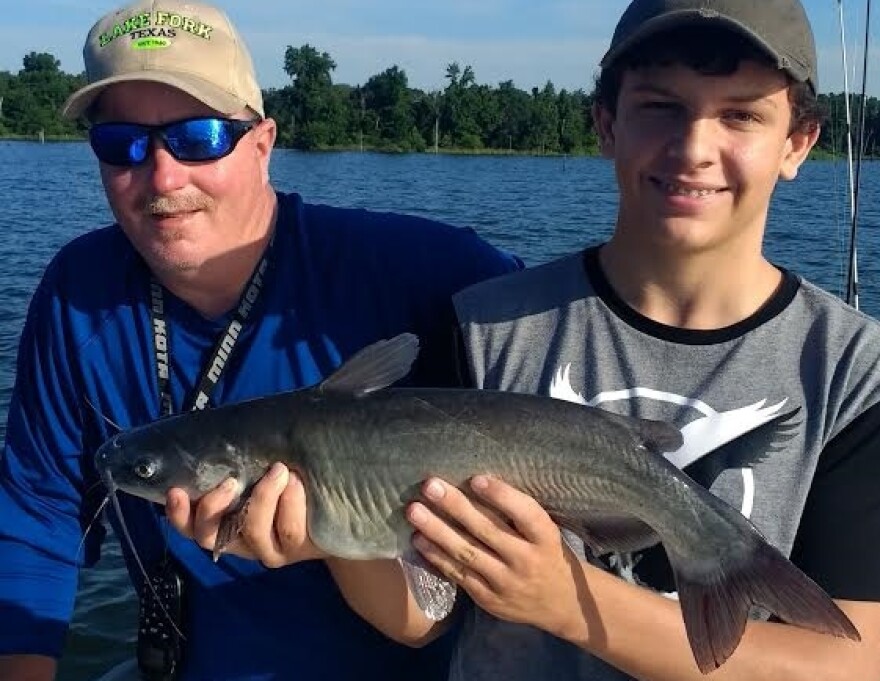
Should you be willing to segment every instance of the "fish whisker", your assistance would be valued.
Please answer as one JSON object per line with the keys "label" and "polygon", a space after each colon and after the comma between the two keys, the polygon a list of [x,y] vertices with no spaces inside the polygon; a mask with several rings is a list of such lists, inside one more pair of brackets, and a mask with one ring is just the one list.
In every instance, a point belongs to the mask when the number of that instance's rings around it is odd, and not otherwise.
{"label": "fish whisker", "polygon": [[100,412],[96,406],[89,400],[87,396],[83,396],[84,401],[95,413],[99,417],[105,422],[114,428],[117,433],[124,431],[121,427],[109,418]]}
{"label": "fish whisker", "polygon": [[[83,497],[86,498],[93,493],[100,487],[102,487],[106,484],[101,480],[97,480],[96,482],[92,483],[89,487],[85,489],[83,493]],[[107,502],[106,497],[101,504],[101,509]]]}
{"label": "fish whisker", "polygon": [[[83,549],[87,536],[107,505],[110,499],[110,494],[108,493],[104,498],[100,504],[92,518],[85,529],[82,537],[77,549],[76,558],[79,559]],[[91,489],[95,488],[93,485]]]}
{"label": "fish whisker", "polygon": [[166,617],[174,630],[181,639],[185,641],[186,637],[177,625],[174,619],[165,606],[148,574],[136,549],[124,519],[122,511],[118,500],[115,485],[109,480],[104,483],[108,485],[109,492],[108,497],[111,501],[115,512],[119,521],[123,536],[137,564],[146,586],[150,591],[162,612]]}

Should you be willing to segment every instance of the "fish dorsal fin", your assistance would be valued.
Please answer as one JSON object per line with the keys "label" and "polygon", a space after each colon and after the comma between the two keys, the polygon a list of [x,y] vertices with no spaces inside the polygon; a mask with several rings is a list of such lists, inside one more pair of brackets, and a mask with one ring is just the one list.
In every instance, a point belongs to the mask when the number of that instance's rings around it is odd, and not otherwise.
{"label": "fish dorsal fin", "polygon": [[418,337],[410,333],[403,333],[391,339],[378,341],[360,350],[318,386],[321,392],[329,392],[356,396],[361,396],[384,388],[407,376],[419,352],[419,344]]}
{"label": "fish dorsal fin", "polygon": [[681,431],[671,424],[663,421],[637,418],[619,415],[611,412],[603,412],[613,421],[631,431],[649,451],[659,454],[676,451],[682,446],[684,440]]}
{"label": "fish dorsal fin", "polygon": [[684,441],[681,431],[673,425],[663,421],[640,419],[638,429],[646,447],[650,450],[659,454],[675,451],[681,447]]}

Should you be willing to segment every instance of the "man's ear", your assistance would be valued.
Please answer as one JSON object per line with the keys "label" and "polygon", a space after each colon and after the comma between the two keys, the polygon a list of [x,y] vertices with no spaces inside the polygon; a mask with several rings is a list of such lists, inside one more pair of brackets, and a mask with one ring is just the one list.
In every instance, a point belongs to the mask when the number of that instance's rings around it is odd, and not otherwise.
{"label": "man's ear", "polygon": [[269,165],[271,154],[275,144],[277,136],[277,126],[275,121],[270,118],[266,118],[259,123],[253,131],[256,137],[255,144],[255,149],[260,161],[263,173],[263,179],[265,184],[269,184]]}
{"label": "man's ear", "polygon": [[815,125],[795,130],[788,136],[779,174],[781,180],[793,180],[797,175],[800,167],[807,158],[810,152],[819,139],[821,129],[819,125]]}
{"label": "man's ear", "polygon": [[596,101],[592,106],[592,116],[599,143],[600,150],[604,158],[613,158],[614,154],[614,146],[615,140],[613,127],[615,119],[614,114],[609,111],[606,107]]}

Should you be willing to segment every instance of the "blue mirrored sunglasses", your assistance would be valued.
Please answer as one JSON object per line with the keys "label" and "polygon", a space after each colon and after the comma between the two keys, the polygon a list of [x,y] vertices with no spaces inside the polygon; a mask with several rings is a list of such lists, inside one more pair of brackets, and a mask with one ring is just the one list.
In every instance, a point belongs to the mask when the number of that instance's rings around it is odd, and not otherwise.
{"label": "blue mirrored sunglasses", "polygon": [[202,117],[176,121],[160,125],[144,125],[121,122],[104,122],[93,125],[89,131],[90,144],[99,160],[110,165],[128,167],[139,165],[147,159],[154,137],[160,138],[168,151],[177,161],[200,162],[217,160],[231,153],[241,138],[259,122],[254,120],[239,120],[211,117]]}

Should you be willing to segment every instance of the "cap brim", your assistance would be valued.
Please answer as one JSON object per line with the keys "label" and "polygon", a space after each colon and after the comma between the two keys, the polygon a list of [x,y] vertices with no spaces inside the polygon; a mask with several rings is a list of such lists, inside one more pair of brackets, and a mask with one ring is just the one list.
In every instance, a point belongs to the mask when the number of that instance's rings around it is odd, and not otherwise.
{"label": "cap brim", "polygon": [[[182,91],[225,116],[229,116],[239,113],[250,105],[244,100],[202,79],[189,74],[182,73],[141,71],[106,78],[90,84],[74,92],[62,106],[61,113],[65,118],[74,119],[85,114],[100,94],[109,86],[123,82],[144,81],[164,84]],[[258,111],[259,116],[263,116],[263,111]]]}
{"label": "cap brim", "polygon": [[784,70],[797,80],[803,82],[811,82],[808,70],[804,65],[793,63],[778,53],[762,38],[747,27],[733,19],[721,15],[708,18],[696,10],[680,10],[646,21],[639,29],[606,52],[600,63],[601,68],[607,68],[636,45],[648,38],[671,29],[692,25],[706,26],[708,22],[738,33],[748,40],[774,60],[779,68]]}

